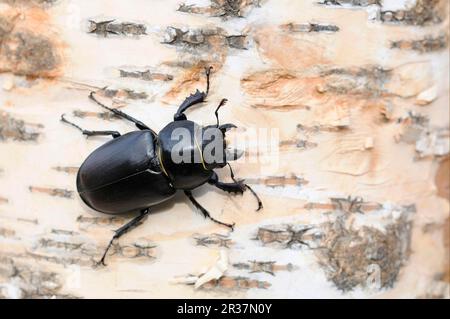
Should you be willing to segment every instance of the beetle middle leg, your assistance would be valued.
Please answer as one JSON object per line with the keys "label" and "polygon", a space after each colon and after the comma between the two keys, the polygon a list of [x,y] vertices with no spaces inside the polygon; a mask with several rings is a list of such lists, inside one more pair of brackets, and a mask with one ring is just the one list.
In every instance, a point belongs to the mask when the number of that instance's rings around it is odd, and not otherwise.
{"label": "beetle middle leg", "polygon": [[221,225],[231,228],[232,231],[234,228],[235,223],[231,224],[225,223],[218,220],[217,220],[210,215],[208,211],[197,202],[190,191],[184,191],[184,192],[196,208],[200,210],[206,219],[207,218],[208,218],[214,222]]}
{"label": "beetle middle leg", "polygon": [[205,71],[207,83],[206,92],[201,92],[198,90],[193,94],[186,98],[180,106],[174,116],[174,120],[177,121],[182,120],[186,120],[186,116],[184,113],[186,110],[192,106],[203,102],[207,96],[209,92],[210,82],[210,76],[212,67],[210,66],[205,68]]}
{"label": "beetle middle leg", "polygon": [[157,135],[154,131],[145,124],[144,123],[129,115],[117,109],[108,107],[96,99],[94,95],[94,91],[89,94],[89,98],[97,104],[102,107],[117,115],[118,116],[134,123],[138,129],[143,130],[148,130],[152,131],[155,135]]}
{"label": "beetle middle leg", "polygon": [[126,224],[116,230],[114,235],[110,241],[101,259],[97,264],[97,265],[101,264],[105,266],[106,266],[105,261],[106,256],[114,241],[138,225],[139,225],[143,218],[147,216],[150,211],[147,207],[147,209],[142,210],[139,215],[134,218]]}
{"label": "beetle middle leg", "polygon": [[109,130],[101,131],[96,131],[86,130],[75,124],[67,120],[64,116],[64,115],[65,114],[61,115],[61,121],[66,123],[76,128],[81,131],[83,135],[90,136],[109,135],[111,135],[114,139],[122,135],[117,131],[107,131]]}

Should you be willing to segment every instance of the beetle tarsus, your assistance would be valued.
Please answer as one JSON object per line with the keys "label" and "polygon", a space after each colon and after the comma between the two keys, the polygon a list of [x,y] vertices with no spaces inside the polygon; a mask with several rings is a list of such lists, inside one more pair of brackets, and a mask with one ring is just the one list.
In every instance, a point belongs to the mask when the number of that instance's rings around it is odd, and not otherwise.
{"label": "beetle tarsus", "polygon": [[257,200],[258,204],[258,209],[257,207],[256,211],[260,211],[263,207],[263,206],[262,202],[257,194],[248,184],[244,184],[246,188],[248,188],[250,191],[254,196]]}
{"label": "beetle tarsus", "polygon": [[82,133],[83,134],[87,136],[104,136],[111,135],[114,139],[122,135],[117,131],[96,131],[86,130],[75,124],[76,123],[71,122],[65,118],[65,114],[62,114],[61,117],[61,121],[70,125],[81,131]]}
{"label": "beetle tarsus", "polygon": [[200,210],[206,219],[207,218],[208,218],[214,222],[221,225],[225,226],[229,228],[233,231],[234,229],[235,223],[230,224],[223,222],[220,221],[212,217],[207,210],[198,203],[192,195],[193,194],[189,191],[184,191],[187,196],[196,208]]}
{"label": "beetle tarsus", "polygon": [[112,246],[114,241],[135,227],[139,225],[143,218],[147,216],[149,214],[150,210],[148,208],[143,210],[142,209],[141,213],[126,224],[116,230],[114,235],[110,241],[101,259],[97,264],[97,266],[100,265],[106,266],[105,260],[108,252],[111,247]]}
{"label": "beetle tarsus", "polygon": [[[256,193],[248,184],[244,184],[246,188],[250,190],[250,191],[254,196],[257,200],[258,204],[258,208],[255,210],[257,211],[261,210],[263,207],[262,201],[261,201],[259,197]],[[232,179],[235,183],[239,183],[238,182],[235,178],[234,173],[230,164],[228,162],[227,164],[230,170],[230,174]]]}
{"label": "beetle tarsus", "polygon": [[102,266],[107,266],[107,264],[105,262],[106,257],[107,253],[112,245],[115,238],[114,236],[110,241],[106,249],[105,250],[103,255],[100,261],[99,260],[96,264],[97,267]]}

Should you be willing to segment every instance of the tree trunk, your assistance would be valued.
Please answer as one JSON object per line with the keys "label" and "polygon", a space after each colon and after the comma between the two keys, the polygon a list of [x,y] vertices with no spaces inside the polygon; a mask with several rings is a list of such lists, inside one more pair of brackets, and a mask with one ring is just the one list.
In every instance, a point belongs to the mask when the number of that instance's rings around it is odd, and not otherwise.
{"label": "tree trunk", "polygon": [[[181,5],[179,0],[19,1],[1,0],[0,11],[0,298],[178,297],[219,298],[243,297],[276,298],[328,297],[449,298],[449,101],[448,0],[418,0],[404,1],[370,0],[297,1],[279,0],[197,0]],[[245,149],[244,157],[232,164],[236,178],[243,178],[261,198],[265,208],[256,213],[257,202],[250,191],[236,196],[205,185],[193,191],[194,197],[218,220],[237,223],[233,232],[202,217],[182,193],[166,203],[155,206],[144,223],[114,242],[106,261],[108,267],[95,267],[114,231],[135,215],[112,217],[87,208],[77,195],[75,180],[78,167],[93,150],[111,139],[103,136],[85,138],[76,129],[59,121],[61,114],[85,129],[131,131],[136,128],[89,101],[88,94],[93,90],[103,103],[123,110],[158,132],[170,121],[184,98],[205,86],[204,67],[213,66],[210,92],[205,103],[186,112],[188,118],[204,125],[215,123],[214,112],[222,97],[229,100],[219,113],[221,123],[236,123],[229,142]],[[231,181],[227,167],[217,172],[223,181]]]}

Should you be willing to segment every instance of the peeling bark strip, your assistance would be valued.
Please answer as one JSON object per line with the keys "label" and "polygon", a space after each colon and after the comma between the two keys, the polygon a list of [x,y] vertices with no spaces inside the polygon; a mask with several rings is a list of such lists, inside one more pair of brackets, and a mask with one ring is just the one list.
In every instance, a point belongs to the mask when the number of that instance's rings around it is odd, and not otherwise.
{"label": "peeling bark strip", "polygon": [[190,46],[197,46],[206,44],[208,37],[218,33],[214,30],[183,30],[179,28],[172,27],[168,27],[166,31],[165,37],[163,43],[174,45],[182,45],[182,44]]}
{"label": "peeling bark strip", "polygon": [[365,203],[362,197],[353,197],[349,196],[346,198],[330,198],[333,205],[333,208],[339,211],[342,211],[346,213],[359,213],[363,214],[367,211],[381,209],[382,205],[378,203],[375,204],[371,203]]}
{"label": "peeling bark strip", "polygon": [[0,281],[2,284],[0,287],[0,298],[27,299],[74,298],[78,298],[74,296],[61,293],[63,285],[61,275],[54,272],[43,270],[39,268],[34,264],[32,266],[19,261],[18,260],[17,256],[11,257],[2,256],[0,259]]}
{"label": "peeling bark strip", "polygon": [[305,209],[319,209],[334,210],[338,210],[343,211],[349,213],[364,213],[378,210],[382,208],[382,205],[378,203],[367,203],[363,202],[360,198],[356,197],[355,199],[347,198],[331,198],[331,203],[316,203],[312,202],[305,205]]}
{"label": "peeling bark strip", "polygon": [[377,96],[386,90],[382,87],[390,78],[392,70],[388,70],[378,66],[366,66],[368,67],[344,68],[333,68],[322,71],[320,75],[326,81],[324,86],[319,89],[320,93],[349,94],[372,96]]}
{"label": "peeling bark strip", "polygon": [[[76,254],[73,258],[79,257],[78,254],[94,257],[100,253],[101,253],[101,248],[93,247],[85,243],[74,243],[70,241],[61,241],[45,238],[40,239],[36,248],[53,249],[57,249]],[[143,245],[138,243],[134,243],[130,245],[125,245],[113,244],[109,253],[109,255],[114,256],[112,255],[127,258],[135,258],[144,257],[152,259],[157,258],[153,255],[155,255],[155,245]]]}
{"label": "peeling bark strip", "polygon": [[[275,245],[281,248],[289,248],[293,245],[304,245],[314,250],[319,260],[328,277],[340,290],[349,291],[359,285],[365,287],[375,284],[377,289],[393,286],[395,282],[400,269],[409,256],[412,224],[411,214],[415,213],[415,206],[389,207],[378,207],[378,215],[365,215],[361,208],[362,200],[347,198],[332,198],[333,206],[319,208],[331,208],[336,221],[313,225],[272,225],[259,228],[256,239],[261,241],[265,245]],[[379,218],[385,230],[369,226],[375,222],[370,218]],[[359,223],[354,223],[357,218]]]}
{"label": "peeling bark strip", "polygon": [[247,75],[241,79],[241,85],[244,91],[248,96],[249,102],[253,107],[277,111],[285,111],[305,109],[314,111],[315,107],[324,108],[324,104],[335,110],[336,118],[331,126],[349,126],[349,117],[345,113],[348,108],[349,99],[367,100],[369,98],[393,98],[398,96],[400,91],[400,84],[398,78],[402,78],[402,87],[410,82],[412,87],[416,81],[411,75],[412,71],[406,68],[386,69],[377,65],[369,65],[358,67],[317,67],[303,70],[296,72],[295,70],[287,71],[283,69],[272,69]]}
{"label": "peeling bark strip", "polygon": [[0,228],[0,237],[6,237],[4,238],[13,237],[16,235],[16,232],[13,230],[1,227]]}
{"label": "peeling bark strip", "polygon": [[58,1],[59,0],[1,0],[0,2],[6,3],[10,5],[19,5],[17,4],[24,5],[35,5],[44,7],[48,7],[52,5]]}
{"label": "peeling bark strip", "polygon": [[391,11],[381,11],[380,16],[380,20],[384,22],[391,23],[400,23],[408,25],[414,25],[423,26],[432,24],[436,24],[442,22],[444,16],[448,9],[448,0],[416,0],[415,6],[407,10]]}
{"label": "peeling bark strip", "polygon": [[61,235],[68,235],[73,236],[78,235],[78,233],[73,231],[66,230],[60,229],[52,229],[51,232],[52,234]]}
{"label": "peeling bark strip", "polygon": [[393,11],[389,10],[383,10],[383,0],[324,0],[318,4],[326,5],[330,5],[346,7],[367,7],[373,5],[379,6],[378,19],[381,21],[387,23],[397,23],[401,24],[423,26],[441,23],[443,21],[448,10],[448,0],[414,0],[414,6],[400,10]]}
{"label": "peeling bark strip", "polygon": [[450,128],[434,128],[421,133],[421,137],[417,140],[416,145],[417,158],[436,157],[444,157],[450,154],[450,146],[448,142],[450,137]]}
{"label": "peeling bark strip", "polygon": [[79,167],[67,166],[59,166],[51,168],[55,170],[55,171],[62,172],[70,174],[76,174],[78,171]]}
{"label": "peeling bark strip", "polygon": [[324,24],[309,23],[299,24],[298,24],[291,23],[280,26],[280,28],[289,32],[308,32],[306,33],[313,32],[327,32],[332,33],[337,32],[341,29],[336,25]]}
{"label": "peeling bark strip", "polygon": [[41,254],[30,252],[26,254],[35,260],[44,261],[48,263],[65,266],[69,265],[73,265],[87,267],[92,267],[96,265],[96,261],[93,257],[82,255],[83,256],[78,255],[73,257],[65,257]]}
{"label": "peeling bark strip", "polygon": [[299,149],[306,150],[304,149],[309,149],[317,147],[318,145],[317,143],[311,142],[305,139],[290,139],[292,140],[288,140],[280,141],[279,146],[282,147],[291,147],[293,146]]}
{"label": "peeling bark strip", "polygon": [[97,92],[101,94],[105,97],[110,98],[127,99],[138,100],[143,99],[147,99],[149,95],[145,92],[136,92],[130,89],[114,89],[104,88],[102,89]]}
{"label": "peeling bark strip", "polygon": [[67,189],[53,188],[42,187],[34,186],[30,186],[29,188],[30,192],[35,193],[41,193],[56,197],[60,197],[64,198],[71,199],[74,197],[74,191],[68,190]]}
{"label": "peeling bark strip", "polygon": [[218,44],[223,45],[238,49],[247,49],[247,39],[246,35],[227,35],[221,28],[209,29],[182,29],[174,27],[168,27],[164,36],[163,43],[172,45],[185,47],[187,49],[198,49],[200,48],[205,49]]}
{"label": "peeling bark strip", "polygon": [[409,112],[407,117],[403,118],[399,118],[397,122],[401,125],[398,132],[394,137],[397,142],[402,142],[410,144],[415,144],[416,155],[416,159],[419,159],[429,157],[443,157],[450,154],[450,146],[448,142],[450,135],[450,128],[434,128],[430,127],[428,117],[415,112]]}
{"label": "peeling bark strip", "polygon": [[41,238],[38,243],[38,246],[41,247],[50,248],[54,248],[71,251],[76,250],[80,250],[83,245],[83,243],[76,243],[64,241],[59,241],[51,239],[45,238]]}
{"label": "peeling bark strip", "polygon": [[37,7],[32,7],[24,9],[23,15],[24,19],[20,19],[18,14],[4,14],[0,15],[0,72],[11,72],[16,75],[28,76],[42,78],[53,78],[61,74],[60,66],[61,62],[60,44],[57,36],[51,37],[51,33],[44,36],[40,31],[44,28],[49,26],[48,17],[43,10]]}
{"label": "peeling bark strip", "polygon": [[236,289],[250,289],[254,288],[265,289],[269,288],[271,285],[269,282],[250,279],[246,277],[223,276],[219,279],[210,281],[204,284],[200,289],[210,290],[211,289],[225,289],[229,290]]}
{"label": "peeling bark strip", "polygon": [[12,117],[6,112],[0,112],[0,141],[12,140],[19,141],[37,141],[41,133],[37,132],[35,127],[42,128],[42,125],[28,124],[22,120],[18,120]]}
{"label": "peeling bark strip", "polygon": [[247,178],[246,181],[247,183],[264,185],[270,187],[278,187],[295,186],[299,186],[308,184],[309,182],[302,177],[299,177],[294,174],[289,175],[291,176],[271,176],[263,178]]}
{"label": "peeling bark strip", "polygon": [[318,229],[310,225],[278,225],[274,226],[259,227],[255,240],[259,240],[264,245],[270,245],[274,244],[282,248],[301,248],[305,247],[310,248],[318,248],[318,243],[323,235]]}
{"label": "peeling bark strip", "polygon": [[295,268],[295,266],[290,263],[289,263],[285,265],[279,265],[274,261],[265,262],[261,261],[250,261],[247,263],[237,263],[233,264],[233,267],[243,270],[247,270],[251,273],[255,273],[262,272],[267,273],[273,276],[275,276],[275,272],[282,271],[287,271],[292,272]]}
{"label": "peeling bark strip", "polygon": [[[76,232],[63,230],[57,230],[53,229],[50,233],[40,238],[33,246],[31,254],[33,258],[43,260],[53,264],[88,266],[95,266],[99,256],[103,252],[104,246],[98,246],[90,241],[85,237]],[[153,244],[146,240],[140,240],[134,243],[124,244],[114,243],[108,255],[124,258],[140,258],[155,259],[156,251],[155,252],[156,245]]]}
{"label": "peeling bark strip", "polygon": [[76,110],[72,112],[72,113],[74,117],[83,118],[91,117],[98,118],[103,120],[107,120],[109,121],[115,119],[119,119],[119,117],[113,113],[111,112],[98,112],[88,111]]}
{"label": "peeling bark strip", "polygon": [[326,5],[349,6],[358,7],[366,7],[372,5],[377,5],[381,6],[382,4],[382,0],[325,0],[321,2],[320,1],[319,4]]}
{"label": "peeling bark strip", "polygon": [[6,65],[7,67],[0,67],[0,72],[12,72],[17,75],[22,75],[40,77],[45,77],[58,66],[58,59],[54,51],[54,46],[50,40],[41,36],[26,32],[21,32],[11,35],[2,41],[2,45],[0,49],[1,54],[0,59],[0,65]]}
{"label": "peeling bark strip", "polygon": [[113,19],[114,20],[100,21],[97,22],[93,20],[89,20],[90,25],[87,33],[96,34],[105,37],[109,35],[135,36],[147,35],[146,31],[146,27],[144,24],[129,22],[117,22]]}
{"label": "peeling bark strip", "polygon": [[227,41],[227,43],[229,47],[237,49],[246,50],[248,49],[248,39],[246,35],[231,35],[225,37]]}
{"label": "peeling bark strip", "polygon": [[30,223],[36,225],[40,224],[38,223],[40,222],[36,219],[29,219],[21,218],[17,218],[17,221],[26,223]]}
{"label": "peeling bark strip", "polygon": [[131,78],[140,79],[146,81],[169,81],[173,80],[173,76],[168,74],[158,73],[154,73],[149,70],[141,71],[128,71],[120,69],[119,71],[120,73],[120,77],[127,78]]}
{"label": "peeling bark strip", "polygon": [[226,19],[237,17],[241,18],[254,7],[260,7],[261,0],[210,0],[211,4],[209,7],[200,7],[193,5],[180,4],[178,11],[187,13],[198,14],[208,14],[212,16],[219,17]]}
{"label": "peeling bark strip", "polygon": [[[409,257],[412,225],[410,214],[413,208],[404,206],[402,209],[388,212],[386,217],[392,220],[385,227],[384,231],[368,226],[354,227],[350,221],[352,215],[347,213],[338,214],[335,222],[326,223],[322,225],[324,232],[322,244],[325,248],[316,251],[320,263],[330,280],[341,290],[345,292],[353,289],[358,286],[380,289],[393,287],[401,268]],[[399,212],[400,216],[394,216]]]}
{"label": "peeling bark strip", "polygon": [[214,233],[210,235],[193,234],[193,238],[195,239],[196,243],[197,246],[214,247],[222,247],[229,248],[234,244],[230,238],[226,235],[216,234],[218,233]]}
{"label": "peeling bark strip", "polygon": [[119,217],[115,216],[111,217],[97,217],[81,216],[81,215],[77,217],[77,221],[81,224],[101,225],[103,226],[112,225],[116,226],[119,225],[123,225],[126,220],[124,217]]}
{"label": "peeling bark strip", "polygon": [[124,245],[122,246],[118,244],[113,244],[109,253],[111,255],[116,255],[120,257],[127,258],[138,258],[143,257],[151,259],[155,259],[155,251],[156,245],[146,244],[134,243],[130,245]]}
{"label": "peeling bark strip", "polygon": [[425,53],[438,51],[446,49],[448,46],[448,35],[441,35],[437,37],[433,37],[429,36],[424,38],[420,40],[400,40],[391,42],[391,49],[399,49],[416,51],[421,53]]}
{"label": "peeling bark strip", "polygon": [[297,124],[297,130],[304,133],[309,134],[317,134],[321,132],[337,132],[342,131],[348,127],[333,126],[329,125],[318,125],[306,126],[302,124]]}

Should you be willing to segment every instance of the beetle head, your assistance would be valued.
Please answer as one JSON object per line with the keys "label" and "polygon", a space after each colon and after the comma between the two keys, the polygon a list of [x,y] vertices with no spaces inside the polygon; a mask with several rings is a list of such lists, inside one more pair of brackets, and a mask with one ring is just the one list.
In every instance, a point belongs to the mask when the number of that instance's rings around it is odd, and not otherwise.
{"label": "beetle head", "polygon": [[242,156],[243,152],[239,150],[235,149],[231,149],[227,147],[226,136],[226,132],[231,129],[237,127],[233,124],[229,123],[218,126],[216,125],[212,125],[204,127],[202,131],[202,146],[203,160],[206,168],[208,169],[221,168],[227,165],[228,162],[236,160]]}

